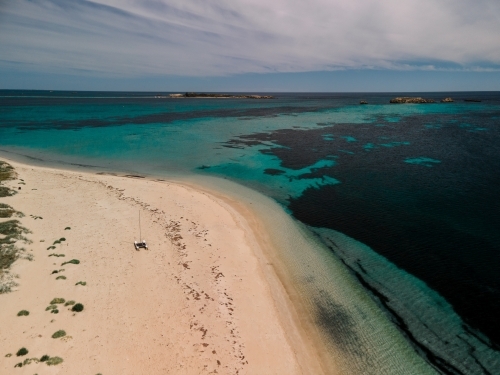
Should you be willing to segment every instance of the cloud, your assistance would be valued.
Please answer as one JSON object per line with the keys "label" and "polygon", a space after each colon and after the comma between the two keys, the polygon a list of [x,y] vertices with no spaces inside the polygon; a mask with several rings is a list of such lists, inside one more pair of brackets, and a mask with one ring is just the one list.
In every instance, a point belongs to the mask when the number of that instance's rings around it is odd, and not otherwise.
{"label": "cloud", "polygon": [[88,74],[107,77],[128,77],[148,75],[215,76],[244,73],[295,72],[347,69],[497,70],[500,66],[500,2],[493,0],[313,0],[306,1],[290,0],[95,0],[6,0],[0,3],[0,69],[21,69],[51,72]]}

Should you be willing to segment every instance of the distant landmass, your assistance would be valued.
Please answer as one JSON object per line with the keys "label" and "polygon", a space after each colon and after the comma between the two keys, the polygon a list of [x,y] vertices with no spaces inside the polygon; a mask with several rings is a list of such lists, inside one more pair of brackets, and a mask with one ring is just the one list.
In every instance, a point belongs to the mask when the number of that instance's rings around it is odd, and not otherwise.
{"label": "distant landmass", "polygon": [[[273,96],[265,95],[234,95],[230,94],[208,93],[198,93],[190,92],[192,93],[176,94],[169,94],[168,97],[173,98],[228,98],[249,99],[273,99]],[[168,96],[154,96],[157,98],[165,98]]]}

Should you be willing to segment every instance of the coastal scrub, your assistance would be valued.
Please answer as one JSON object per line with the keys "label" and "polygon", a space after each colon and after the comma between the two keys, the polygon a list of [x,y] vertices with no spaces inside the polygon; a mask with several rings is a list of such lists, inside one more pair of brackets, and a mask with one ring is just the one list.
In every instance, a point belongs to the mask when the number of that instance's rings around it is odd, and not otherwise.
{"label": "coastal scrub", "polygon": [[60,338],[66,336],[66,332],[63,330],[59,330],[55,332],[52,336],[53,340],[54,339]]}
{"label": "coastal scrub", "polygon": [[72,260],[65,262],[64,262],[60,265],[63,266],[66,264],[74,264],[76,265],[80,263],[80,261],[76,259],[72,259]]}
{"label": "coastal scrub", "polygon": [[27,354],[28,354],[29,351],[25,348],[24,347],[20,349],[19,349],[17,353],[16,352],[16,356],[23,356]]}
{"label": "coastal scrub", "polygon": [[59,357],[50,357],[46,362],[47,365],[50,366],[57,365],[63,362],[63,359]]}

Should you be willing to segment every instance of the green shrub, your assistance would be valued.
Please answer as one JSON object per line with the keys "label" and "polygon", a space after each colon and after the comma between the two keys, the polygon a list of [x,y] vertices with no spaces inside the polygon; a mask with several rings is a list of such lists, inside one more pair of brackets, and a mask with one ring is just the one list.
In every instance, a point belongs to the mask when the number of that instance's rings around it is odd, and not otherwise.
{"label": "green shrub", "polygon": [[66,264],[76,264],[76,265],[80,263],[80,261],[76,259],[72,259],[72,260],[65,262],[64,262],[60,265],[62,266]]}
{"label": "green shrub", "polygon": [[76,312],[80,312],[83,311],[84,307],[83,304],[79,303],[75,304],[72,308],[72,311]]}
{"label": "green shrub", "polygon": [[12,354],[10,353],[9,353],[4,356],[8,358],[12,356]]}
{"label": "green shrub", "polygon": [[66,276],[61,275],[61,276],[56,277],[56,280],[63,279],[63,280],[67,279]]}
{"label": "green shrub", "polygon": [[65,304],[65,306],[68,306],[76,304],[75,303],[75,301],[71,300],[69,302],[68,300]]}
{"label": "green shrub", "polygon": [[16,356],[23,356],[27,354],[28,354],[28,350],[27,349],[23,347],[24,348],[19,349],[17,353],[16,352]]}
{"label": "green shrub", "polygon": [[57,365],[63,362],[63,359],[59,357],[50,357],[46,362],[46,364],[50,366],[55,365]]}
{"label": "green shrub", "polygon": [[48,250],[52,250],[56,248],[55,246],[50,246],[46,249]]}
{"label": "green shrub", "polygon": [[51,305],[47,307],[46,310],[46,311],[51,310],[53,310],[57,308],[57,306],[55,305]]}
{"label": "green shrub", "polygon": [[23,365],[21,361],[20,363],[18,363],[14,366],[15,368],[18,367],[22,367]]}
{"label": "green shrub", "polygon": [[71,230],[71,227],[67,227],[63,230]]}
{"label": "green shrub", "polygon": [[0,186],[0,197],[6,197],[15,195],[17,192],[13,190],[3,186]]}
{"label": "green shrub", "polygon": [[76,285],[80,285],[85,286],[86,284],[86,282],[84,281],[80,281],[75,284]]}
{"label": "green shrub", "polygon": [[50,357],[47,355],[43,355],[40,359],[41,362],[43,362],[47,361]]}
{"label": "green shrub", "polygon": [[59,239],[59,242],[67,241],[65,240],[67,239],[63,237]]}
{"label": "green shrub", "polygon": [[22,310],[18,312],[17,316],[27,316],[29,315],[29,311],[25,310]]}
{"label": "green shrub", "polygon": [[66,302],[67,301],[63,298],[55,298],[49,303],[52,305],[58,304],[62,304]]}
{"label": "green shrub", "polygon": [[60,313],[59,312],[59,310],[58,309],[55,309],[51,310],[51,313],[56,314]]}
{"label": "green shrub", "polygon": [[10,218],[16,211],[10,206],[6,204],[2,203],[0,203],[0,218]]}
{"label": "green shrub", "polygon": [[53,339],[55,339],[66,336],[66,332],[63,330],[59,330],[55,332],[52,336]]}

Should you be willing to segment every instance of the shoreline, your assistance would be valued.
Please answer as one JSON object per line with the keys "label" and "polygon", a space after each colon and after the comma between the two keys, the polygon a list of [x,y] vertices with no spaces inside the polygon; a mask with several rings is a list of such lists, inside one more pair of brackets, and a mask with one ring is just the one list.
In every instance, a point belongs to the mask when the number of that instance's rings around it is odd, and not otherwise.
{"label": "shoreline", "polygon": [[[19,211],[24,211],[27,216],[22,220],[23,224],[34,232],[30,236],[34,241],[32,245],[35,260],[28,264],[24,261],[17,261],[13,267],[15,272],[21,275],[19,282],[20,286],[16,292],[2,295],[0,297],[6,301],[6,306],[10,304],[20,306],[20,298],[35,298],[28,295],[28,285],[39,284],[40,280],[35,282],[27,279],[43,279],[46,285],[53,284],[56,289],[62,288],[67,293],[74,294],[83,290],[87,295],[86,309],[91,310],[93,302],[92,293],[100,292],[93,298],[102,303],[98,298],[99,293],[104,292],[95,289],[101,289],[92,286],[97,281],[89,282],[88,286],[78,288],[73,285],[69,286],[66,280],[52,280],[56,277],[46,277],[51,272],[45,272],[47,275],[34,271],[28,276],[25,268],[56,267],[56,265],[50,266],[46,256],[47,252],[44,247],[51,240],[43,238],[48,242],[40,243],[40,229],[41,222],[46,227],[50,220],[59,220],[55,217],[50,218],[52,208],[44,206],[47,212],[29,212],[36,209],[43,211],[44,201],[48,199],[54,201],[55,197],[47,193],[43,194],[43,189],[27,190],[35,184],[41,184],[50,190],[61,191],[60,194],[70,194],[61,192],[69,186],[53,186],[64,181],[70,185],[73,193],[81,192],[83,186],[92,186],[93,193],[101,198],[100,205],[116,205],[114,212],[119,207],[130,214],[131,207],[139,206],[142,212],[152,215],[147,218],[143,217],[151,227],[157,228],[156,232],[163,231],[158,225],[162,215],[170,215],[168,225],[174,231],[170,233],[170,244],[165,241],[161,244],[161,235],[148,231],[147,235],[153,237],[153,242],[148,239],[150,250],[146,252],[133,250],[132,240],[128,246],[115,244],[115,250],[120,250],[120,254],[127,258],[132,257],[129,261],[142,254],[159,257],[158,251],[169,253],[173,260],[177,256],[178,279],[176,283],[178,286],[181,278],[192,269],[199,268],[199,274],[190,275],[200,285],[205,283],[203,293],[209,288],[206,271],[202,261],[196,266],[191,262],[195,262],[194,257],[185,252],[190,250],[202,259],[209,260],[206,256],[207,246],[196,244],[196,240],[188,242],[189,230],[182,229],[183,221],[186,216],[179,216],[181,212],[190,211],[192,216],[197,216],[198,220],[188,220],[192,223],[198,222],[196,228],[206,227],[207,234],[213,231],[222,237],[213,239],[210,247],[226,246],[223,252],[217,253],[219,257],[223,254],[230,255],[230,251],[224,242],[228,242],[227,234],[222,235],[221,228],[217,227],[221,224],[213,221],[214,212],[218,216],[224,216],[225,226],[232,225],[232,231],[237,233],[241,237],[229,238],[239,244],[238,259],[233,259],[223,264],[227,268],[226,275],[235,272],[231,285],[234,290],[232,297],[228,297],[225,291],[219,290],[219,301],[225,301],[221,306],[229,306],[228,303],[234,304],[232,310],[225,310],[226,318],[238,315],[239,331],[239,339],[232,341],[243,342],[244,349],[240,348],[241,353],[232,353],[237,355],[231,359],[238,358],[236,362],[240,368],[235,367],[230,370],[236,370],[240,373],[275,373],[274,369],[279,372],[302,374],[313,374],[324,373],[323,362],[325,358],[319,354],[319,348],[314,348],[314,343],[319,346],[314,338],[303,336],[307,333],[304,327],[300,327],[300,319],[274,267],[267,267],[269,254],[265,253],[273,245],[265,233],[264,226],[250,209],[246,209],[242,203],[237,207],[238,202],[222,194],[214,195],[210,190],[202,189],[193,185],[171,181],[157,181],[147,178],[140,178],[128,177],[77,171],[70,171],[30,165],[2,157],[13,166],[20,177],[24,179],[27,185],[16,196],[8,198],[8,203]],[[157,197],[152,199],[146,197],[144,192],[136,190],[147,189],[149,193],[162,191],[158,194],[166,195],[166,190],[175,191],[176,197],[185,197],[176,201],[174,206],[171,201],[168,207],[171,213],[165,213],[164,208],[159,215],[160,209],[153,204],[159,205]],[[84,251],[85,247],[71,239],[69,233],[64,233],[68,238],[67,246],[71,245],[76,247],[75,252],[79,253],[82,263],[91,261],[95,264],[94,254],[89,260],[89,255],[97,252],[90,246]],[[16,309],[6,309],[1,314],[5,322],[12,320],[14,324],[9,330],[13,335],[21,318],[15,316]],[[61,366],[68,372],[72,368],[79,368],[86,366],[81,363],[76,367],[72,367],[79,361],[85,360],[72,354]],[[198,201],[212,207],[209,213],[213,218],[207,218],[207,212],[201,213],[195,213],[200,208],[188,205],[193,198]],[[200,369],[206,369],[208,367],[188,368],[194,364],[184,364],[185,368],[169,369],[174,373],[199,373]],[[224,373],[223,361],[219,359],[211,361],[207,358],[198,362],[203,363],[210,363],[218,373]],[[99,215],[102,228],[103,220],[111,220],[104,215],[111,214],[115,223],[123,220],[107,208]],[[205,323],[204,327],[210,324],[217,325],[223,315],[215,309],[209,323]],[[2,335],[2,340],[0,344],[6,353],[14,351],[16,347],[10,348],[6,347],[8,333]],[[50,320],[55,316],[47,313],[37,312],[40,323]],[[123,369],[119,371],[111,365],[107,365],[106,369],[95,369],[104,373],[123,373]],[[246,301],[244,295],[254,290],[261,292],[253,296],[256,300],[258,307],[255,302]],[[111,242],[106,238],[107,232],[101,230],[98,234],[99,243]],[[71,212],[63,212],[60,206],[58,212],[52,212],[52,216],[65,216],[72,217]],[[187,301],[191,301],[200,291],[193,292],[194,287],[190,285]],[[34,222],[30,221],[30,214],[44,215],[44,220]],[[50,301],[39,301],[41,297],[37,296],[38,310],[44,310],[45,306]],[[83,226],[86,220],[82,217],[76,223],[75,229]],[[127,218],[126,222],[135,228],[134,222],[138,218],[134,217]],[[95,277],[90,270],[86,269],[86,279],[91,280]],[[242,310],[246,311],[250,310],[258,316],[258,320],[251,314],[237,313]],[[242,265],[252,264],[252,272],[247,272]],[[239,286],[236,281],[239,276],[241,281],[245,278],[244,287]],[[48,175],[52,176],[52,181],[40,181]],[[43,366],[43,364],[31,365],[29,369],[35,371],[37,366]],[[37,197],[38,204],[30,200],[30,196]],[[72,204],[70,211],[80,208],[78,205]],[[87,218],[96,222],[96,216],[92,214]],[[195,322],[191,320],[190,324],[191,328],[186,328],[190,333]],[[44,228],[44,237],[48,236],[49,228]],[[226,355],[225,361],[231,361],[229,353],[234,347]],[[161,304],[161,297],[153,293],[159,301],[154,301]],[[137,289],[138,295],[132,298],[138,298],[143,290]],[[110,288],[116,285],[110,281],[111,284],[104,282]],[[216,284],[211,287],[216,289],[219,278],[215,278]],[[266,337],[267,345],[263,345],[262,337]],[[119,329],[120,322],[116,322],[114,329]],[[224,346],[224,341],[219,338],[219,345]],[[242,356],[253,360],[245,359],[249,364],[241,360]],[[210,336],[204,330],[203,338]],[[51,341],[47,344],[53,344],[54,339],[44,338]],[[179,296],[179,302],[183,301],[184,296]],[[201,236],[206,236],[200,231],[196,231]],[[184,362],[177,359],[173,362],[179,363]],[[106,314],[100,317],[110,319]],[[177,238],[177,233],[181,235],[181,239]],[[213,277],[213,271],[207,275]],[[193,303],[199,300],[199,294],[198,299],[194,298]],[[153,320],[145,324],[154,324]],[[127,298],[121,301],[126,304]],[[260,319],[264,315],[268,319]],[[213,257],[217,254],[211,251]],[[49,294],[59,294],[55,291]],[[182,228],[177,231],[179,224]],[[257,307],[262,310],[256,312]],[[161,315],[158,315],[157,319],[161,319]],[[75,344],[74,351],[78,351]],[[16,362],[13,358],[9,362]],[[143,221],[143,234],[145,227]],[[142,274],[143,278],[148,272]],[[228,324],[234,326],[235,322]],[[103,206],[98,209],[103,211]],[[67,255],[64,260],[69,260]],[[190,320],[185,315],[184,319]],[[229,332],[234,333],[234,328]],[[228,366],[225,371],[230,371]],[[134,237],[130,233],[131,240]],[[149,265],[143,265],[146,269]],[[117,291],[122,289],[118,286]],[[28,315],[27,320],[32,318]],[[83,268],[76,266],[72,268]],[[80,200],[80,204],[85,202]],[[246,215],[241,213],[246,211]],[[118,237],[123,236],[118,233]],[[129,268],[127,272],[132,272]],[[218,365],[219,361],[223,365]],[[11,366],[6,366],[6,370]],[[183,261],[185,258],[188,262]],[[269,336],[270,332],[274,333]],[[92,234],[89,238],[93,238]]]}

